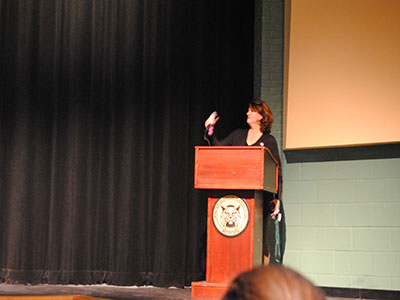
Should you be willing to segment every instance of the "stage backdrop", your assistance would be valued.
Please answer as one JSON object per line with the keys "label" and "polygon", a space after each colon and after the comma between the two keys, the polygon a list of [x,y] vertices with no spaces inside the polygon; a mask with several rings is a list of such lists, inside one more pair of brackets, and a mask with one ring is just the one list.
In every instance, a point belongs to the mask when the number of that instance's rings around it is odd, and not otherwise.
{"label": "stage backdrop", "polygon": [[0,100],[0,281],[12,283],[54,283],[138,285],[181,286],[203,278],[206,212],[206,193],[193,190],[194,146],[206,144],[202,139],[204,120],[213,109],[218,109],[221,115],[219,134],[223,135],[244,124],[247,104],[253,94],[253,57],[254,1],[122,0],[118,1],[52,0],[41,1],[3,0],[0,4]]}

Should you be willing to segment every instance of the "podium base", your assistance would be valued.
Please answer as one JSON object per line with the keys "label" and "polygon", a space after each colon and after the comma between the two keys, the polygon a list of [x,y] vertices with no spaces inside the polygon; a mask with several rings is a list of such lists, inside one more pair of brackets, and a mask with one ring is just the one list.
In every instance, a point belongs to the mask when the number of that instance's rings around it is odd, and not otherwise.
{"label": "podium base", "polygon": [[229,283],[214,283],[203,281],[199,281],[197,282],[192,282],[191,291],[191,298],[194,299],[219,299],[225,294],[229,287]]}

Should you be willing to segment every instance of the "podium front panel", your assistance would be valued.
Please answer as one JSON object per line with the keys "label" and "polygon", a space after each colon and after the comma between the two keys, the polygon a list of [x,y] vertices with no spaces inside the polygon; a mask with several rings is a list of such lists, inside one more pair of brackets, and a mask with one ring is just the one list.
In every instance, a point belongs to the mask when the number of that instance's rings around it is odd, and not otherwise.
{"label": "podium front panel", "polygon": [[264,190],[272,192],[276,192],[276,163],[271,159],[270,154],[265,147],[257,146],[236,146],[220,147],[216,146],[206,147],[203,146],[195,148],[195,178],[194,187],[198,189],[226,189],[249,190]]}
{"label": "podium front panel", "polygon": [[[254,266],[261,265],[262,261],[262,230],[263,226],[262,213],[263,208],[262,191],[232,191],[210,191],[208,202],[207,251],[207,262],[206,281],[214,283],[228,283],[241,272],[252,269]],[[213,216],[213,211],[218,200],[227,194],[237,196],[243,199],[247,204],[249,211],[249,220],[246,229],[241,233],[234,237],[225,236],[218,231],[214,223]]]}

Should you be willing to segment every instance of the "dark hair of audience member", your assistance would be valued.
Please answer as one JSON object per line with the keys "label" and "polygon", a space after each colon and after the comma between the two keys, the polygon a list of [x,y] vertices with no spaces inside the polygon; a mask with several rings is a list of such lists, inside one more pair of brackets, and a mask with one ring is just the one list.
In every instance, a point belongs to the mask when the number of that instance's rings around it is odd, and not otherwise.
{"label": "dark hair of audience member", "polygon": [[325,296],[322,290],[315,286],[308,280],[298,273],[281,265],[270,265],[263,267],[258,267],[250,271],[240,274],[232,283],[229,289],[222,300],[306,300],[326,300]]}

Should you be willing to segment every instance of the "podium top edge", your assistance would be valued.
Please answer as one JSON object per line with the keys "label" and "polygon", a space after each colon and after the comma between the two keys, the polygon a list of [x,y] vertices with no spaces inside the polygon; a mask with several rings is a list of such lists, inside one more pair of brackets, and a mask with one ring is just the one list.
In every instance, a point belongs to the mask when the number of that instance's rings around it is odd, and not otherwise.
{"label": "podium top edge", "polygon": [[250,149],[268,149],[267,147],[263,146],[195,146],[195,149],[233,149]]}
{"label": "podium top edge", "polygon": [[274,156],[269,148],[264,146],[195,146],[195,150],[250,150],[248,151],[255,150],[264,150],[272,159],[275,163],[277,165],[279,165],[279,163],[276,157]]}

